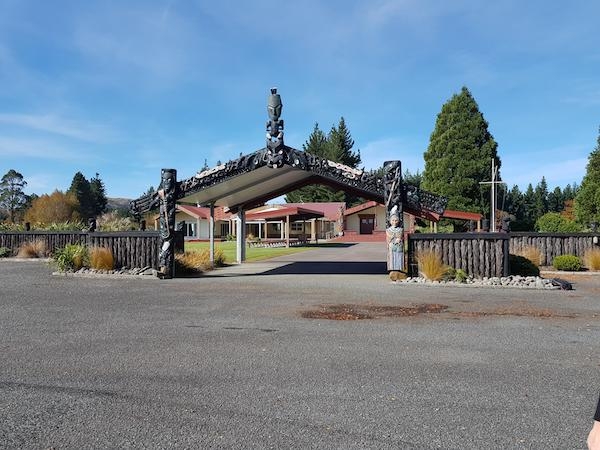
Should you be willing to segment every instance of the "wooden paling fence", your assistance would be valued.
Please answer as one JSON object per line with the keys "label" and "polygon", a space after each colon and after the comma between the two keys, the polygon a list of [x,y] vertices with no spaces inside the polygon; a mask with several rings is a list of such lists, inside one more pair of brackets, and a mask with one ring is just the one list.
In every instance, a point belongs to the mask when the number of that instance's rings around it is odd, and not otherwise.
{"label": "wooden paling fence", "polygon": [[432,250],[439,254],[443,263],[456,269],[461,269],[475,278],[509,276],[509,235],[504,233],[462,233],[440,234],[427,233],[429,234],[409,234],[408,239],[408,268],[409,276],[418,276],[417,254]]}
{"label": "wooden paling fence", "polygon": [[[599,233],[545,233],[523,232],[510,232],[510,253],[517,254],[524,249],[528,247],[533,247],[538,249],[541,254],[541,266],[548,266],[552,265],[553,259],[557,256],[568,254],[577,256],[583,258],[587,251],[597,246]],[[594,237],[596,240],[596,245],[594,242]]]}
{"label": "wooden paling fence", "polygon": [[32,231],[28,232],[0,232],[0,247],[7,247],[15,254],[21,245],[32,241],[43,240],[46,248],[50,253],[58,248],[62,248],[69,244],[80,244],[90,246],[96,246],[110,248],[115,261],[115,267],[149,267],[158,269],[161,240],[158,232],[154,231],[108,232],[63,232]]}
{"label": "wooden paling fence", "polygon": [[410,276],[418,276],[417,254],[431,249],[439,254],[444,263],[456,269],[461,269],[475,277],[508,276],[510,271],[509,262],[509,254],[519,254],[523,250],[529,247],[537,248],[541,254],[540,266],[551,266],[555,257],[568,254],[583,258],[586,252],[594,248],[598,248],[599,233],[547,233],[524,232],[513,232],[509,233],[488,233],[412,234],[408,235],[408,271]]}

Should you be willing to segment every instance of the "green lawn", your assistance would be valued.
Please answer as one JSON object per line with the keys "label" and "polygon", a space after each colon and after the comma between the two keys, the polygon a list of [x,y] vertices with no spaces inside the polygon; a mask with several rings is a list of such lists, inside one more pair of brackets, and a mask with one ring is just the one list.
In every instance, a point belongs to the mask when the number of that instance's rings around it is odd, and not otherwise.
{"label": "green lawn", "polygon": [[[246,248],[246,261],[258,261],[280,256],[306,251],[316,247],[316,245],[306,245],[308,246],[289,247],[291,248],[279,247],[272,247],[268,248],[258,247]],[[236,241],[225,241],[223,242],[215,242],[215,249],[221,249],[225,256],[226,263],[236,263]],[[185,242],[185,250],[188,251],[200,250],[209,248],[209,242]]]}

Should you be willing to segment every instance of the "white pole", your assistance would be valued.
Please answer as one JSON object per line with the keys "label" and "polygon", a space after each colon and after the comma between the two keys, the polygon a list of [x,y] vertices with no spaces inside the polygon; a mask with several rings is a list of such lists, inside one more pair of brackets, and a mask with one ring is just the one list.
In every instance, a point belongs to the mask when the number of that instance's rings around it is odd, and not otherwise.
{"label": "white pole", "polygon": [[496,232],[495,208],[495,181],[496,183],[495,162],[493,157],[492,159],[491,165],[492,169],[492,173],[491,192],[491,232]]}

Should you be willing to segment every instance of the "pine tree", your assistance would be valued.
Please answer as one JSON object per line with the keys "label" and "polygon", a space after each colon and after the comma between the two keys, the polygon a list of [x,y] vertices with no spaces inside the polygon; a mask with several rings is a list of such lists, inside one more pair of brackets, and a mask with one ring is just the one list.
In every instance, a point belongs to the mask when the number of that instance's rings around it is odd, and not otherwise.
{"label": "pine tree", "polygon": [[97,172],[94,177],[89,182],[90,186],[91,194],[93,205],[94,216],[98,216],[106,212],[108,200],[105,193],[105,186]]}
{"label": "pine tree", "polygon": [[535,201],[535,192],[533,187],[530,182],[523,196],[523,221],[524,229],[528,230],[532,230],[535,222],[535,210],[536,206]]}
{"label": "pine tree", "polygon": [[78,203],[78,210],[80,217],[84,220],[94,216],[95,211],[93,198],[90,183],[81,172],[77,172],[74,176],[68,192],[74,195]]}
{"label": "pine tree", "polygon": [[573,189],[576,193],[574,205],[576,219],[581,225],[588,226],[593,222],[600,223],[600,134],[599,134],[596,147],[590,154],[588,158],[588,163],[586,167],[586,173],[582,181],[580,188],[574,187]]}
{"label": "pine tree", "polygon": [[548,212],[548,190],[546,181],[544,176],[538,184],[535,189],[534,194],[534,223],[540,217]]}
{"label": "pine tree", "polygon": [[548,194],[548,211],[553,212],[560,212],[564,210],[564,203],[563,194],[560,187],[556,187],[553,191]]}
{"label": "pine tree", "polygon": [[341,116],[337,127],[332,126],[327,139],[328,153],[327,157],[331,160],[355,168],[361,163],[360,150],[356,152],[353,151],[354,142],[346,125],[345,119]]}
{"label": "pine tree", "polygon": [[467,88],[463,87],[460,94],[455,94],[443,107],[437,118],[434,130],[431,135],[428,150],[424,153],[425,165],[422,183],[423,188],[439,195],[448,197],[448,209],[453,209],[477,212],[489,212],[489,201],[481,195],[480,182],[490,181],[490,166],[493,158],[496,167],[500,168],[501,163],[497,153],[497,144],[488,130],[488,125],[479,109],[475,100]]}
{"label": "pine tree", "polygon": [[8,212],[8,218],[11,223],[15,223],[16,214],[26,206],[28,198],[22,189],[28,184],[24,179],[23,175],[11,168],[2,178],[0,181],[0,207],[4,209]]}
{"label": "pine tree", "polygon": [[[287,203],[329,202],[344,201],[344,194],[340,191],[337,192],[325,186],[319,185],[309,185],[286,194],[285,199]],[[313,155],[324,158],[331,159],[330,154],[331,148],[327,137],[324,132],[320,129],[318,123],[315,123],[313,130],[305,144],[303,144],[303,150]]]}

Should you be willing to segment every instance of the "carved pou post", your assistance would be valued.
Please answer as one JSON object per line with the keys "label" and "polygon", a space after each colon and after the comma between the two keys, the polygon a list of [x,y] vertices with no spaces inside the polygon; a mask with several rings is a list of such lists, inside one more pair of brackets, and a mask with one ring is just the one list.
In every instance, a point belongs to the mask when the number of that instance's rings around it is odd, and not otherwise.
{"label": "carved pou post", "polygon": [[274,168],[279,168],[283,166],[285,157],[283,135],[284,121],[280,119],[283,107],[280,95],[277,92],[277,88],[272,88],[271,93],[268,98],[267,109],[269,117],[266,126],[266,144],[267,150],[266,157],[268,166]]}
{"label": "carved pou post", "polygon": [[161,174],[161,183],[157,192],[160,203],[159,206],[159,222],[160,228],[159,230],[162,241],[161,250],[159,256],[159,268],[160,272],[164,278],[171,278],[175,275],[174,254],[175,217],[176,209],[176,196],[177,182],[176,177],[177,173],[175,169],[162,169]]}
{"label": "carved pou post", "polygon": [[404,189],[401,172],[401,165],[400,161],[386,161],[384,164],[384,200],[386,208],[386,232],[387,254],[387,267],[390,277],[394,282],[401,278],[405,278],[404,249],[403,208],[403,195]]}

